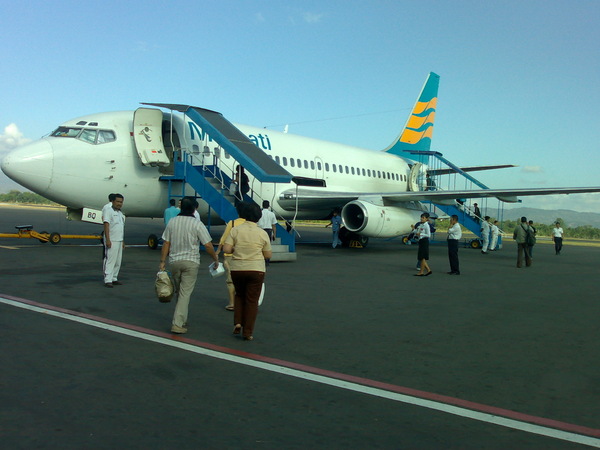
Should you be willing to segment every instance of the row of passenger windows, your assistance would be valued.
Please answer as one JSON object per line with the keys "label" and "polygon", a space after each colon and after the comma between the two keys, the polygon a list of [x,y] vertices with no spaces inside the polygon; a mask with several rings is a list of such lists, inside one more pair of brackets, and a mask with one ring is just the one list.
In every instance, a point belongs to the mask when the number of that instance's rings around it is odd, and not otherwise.
{"label": "row of passenger windows", "polygon": [[301,160],[297,158],[291,158],[275,156],[275,161],[280,165],[307,169],[314,170],[323,170],[323,166],[326,173],[329,172],[369,177],[375,178],[388,179],[398,181],[407,181],[407,176],[396,173],[350,166],[338,164],[330,164],[327,162]]}
{"label": "row of passenger windows", "polygon": [[101,130],[80,128],[64,127],[61,126],[54,131],[50,136],[57,137],[67,137],[76,138],[85,142],[96,145],[116,141],[116,136],[113,130]]}

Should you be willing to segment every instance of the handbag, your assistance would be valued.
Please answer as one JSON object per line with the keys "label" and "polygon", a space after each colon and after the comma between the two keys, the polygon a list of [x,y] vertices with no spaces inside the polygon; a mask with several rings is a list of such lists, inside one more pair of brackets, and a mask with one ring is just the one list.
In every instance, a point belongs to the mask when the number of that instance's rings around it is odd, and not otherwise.
{"label": "handbag", "polygon": [[166,303],[170,302],[173,296],[174,290],[173,284],[169,274],[167,271],[159,271],[156,276],[155,285],[155,289],[158,300],[162,303]]}

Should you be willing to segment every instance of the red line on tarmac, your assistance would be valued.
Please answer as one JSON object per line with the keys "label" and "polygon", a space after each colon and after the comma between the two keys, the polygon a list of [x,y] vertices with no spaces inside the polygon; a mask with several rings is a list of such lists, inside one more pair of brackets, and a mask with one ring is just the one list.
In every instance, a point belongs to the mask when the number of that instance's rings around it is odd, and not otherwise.
{"label": "red line on tarmac", "polygon": [[482,404],[457,398],[377,381],[283,360],[278,359],[220,346],[164,332],[157,331],[134,325],[33,301],[8,295],[0,294],[3,297],[21,303],[99,322],[139,332],[182,342],[207,349],[244,358],[297,370],[304,372],[358,384],[423,399],[460,407],[489,414],[560,430],[595,437],[600,437],[600,429],[591,428],[522,413],[502,408]]}

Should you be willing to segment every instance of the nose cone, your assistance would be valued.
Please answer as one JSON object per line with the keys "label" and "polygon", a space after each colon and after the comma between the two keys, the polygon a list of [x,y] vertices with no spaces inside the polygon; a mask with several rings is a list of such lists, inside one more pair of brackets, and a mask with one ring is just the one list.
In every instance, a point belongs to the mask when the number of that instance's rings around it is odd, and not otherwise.
{"label": "nose cone", "polygon": [[8,177],[25,187],[37,193],[43,195],[50,185],[53,169],[53,152],[52,147],[47,140],[42,139],[16,149],[5,156],[1,163],[1,169]]}

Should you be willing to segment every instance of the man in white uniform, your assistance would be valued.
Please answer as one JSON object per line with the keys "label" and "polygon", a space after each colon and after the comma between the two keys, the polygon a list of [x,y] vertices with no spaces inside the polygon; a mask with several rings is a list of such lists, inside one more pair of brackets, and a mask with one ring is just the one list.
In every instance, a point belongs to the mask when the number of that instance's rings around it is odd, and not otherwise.
{"label": "man in white uniform", "polygon": [[495,251],[497,246],[499,233],[498,221],[496,219],[491,225],[491,242],[489,247],[489,251]]}
{"label": "man in white uniform", "polygon": [[485,217],[481,224],[481,228],[480,230],[482,234],[482,249],[481,253],[483,254],[487,254],[488,247],[489,243],[490,228],[490,224],[489,222],[490,218],[489,216],[485,216]]}
{"label": "man in white uniform", "polygon": [[125,217],[121,211],[124,199],[121,194],[114,194],[114,199],[112,200],[110,208],[103,208],[103,217],[104,235],[103,239],[104,247],[104,259],[103,263],[104,283],[105,287],[111,288],[115,285],[123,284],[118,280],[118,276],[122,259],[122,253],[124,246],[124,229]]}

